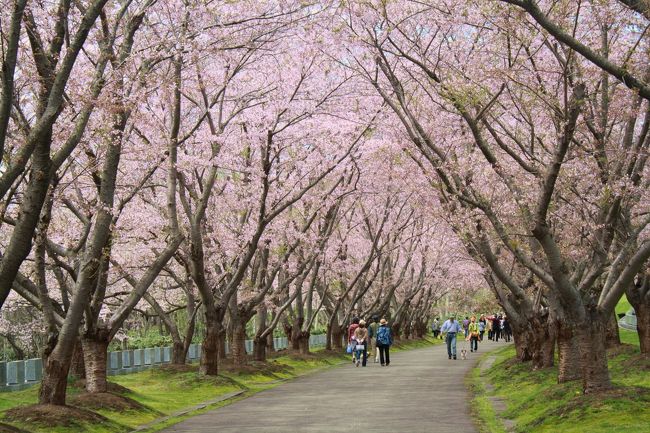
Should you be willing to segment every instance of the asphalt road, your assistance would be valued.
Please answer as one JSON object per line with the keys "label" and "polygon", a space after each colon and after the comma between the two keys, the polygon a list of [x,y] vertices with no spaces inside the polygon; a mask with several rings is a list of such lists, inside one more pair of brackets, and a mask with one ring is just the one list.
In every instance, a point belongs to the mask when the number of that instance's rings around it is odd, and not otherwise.
{"label": "asphalt road", "polygon": [[[448,360],[445,346],[441,345],[391,354],[391,365],[385,368],[371,362],[365,367],[355,367],[352,363],[296,379],[232,404],[186,420],[162,431],[167,433],[238,432],[327,432],[414,433],[418,432],[437,433],[478,433],[469,414],[469,394],[464,381],[465,376],[478,360],[479,356],[468,352],[468,360],[460,360],[460,349],[468,343],[459,340],[459,360]],[[480,354],[503,345],[486,340],[479,347]]]}

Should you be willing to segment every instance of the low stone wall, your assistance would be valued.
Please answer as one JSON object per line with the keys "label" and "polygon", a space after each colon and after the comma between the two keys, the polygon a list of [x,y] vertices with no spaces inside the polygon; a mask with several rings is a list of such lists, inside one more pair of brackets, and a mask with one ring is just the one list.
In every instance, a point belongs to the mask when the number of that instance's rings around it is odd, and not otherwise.
{"label": "low stone wall", "polygon": [[[120,375],[138,372],[157,366],[170,363],[172,352],[172,347],[157,347],[150,348],[108,352],[107,369],[108,375]],[[38,383],[42,377],[42,359],[36,358],[27,360],[4,362],[0,362],[0,392],[21,390]],[[201,350],[201,344],[192,344],[189,348],[187,359],[189,363],[199,361]],[[323,347],[326,342],[326,335],[311,335],[310,340],[310,347]],[[286,337],[274,338],[274,349],[279,350],[288,348],[288,341]],[[253,340],[246,340],[245,344],[247,353],[253,353]],[[227,343],[225,352],[229,354],[229,347]]]}
{"label": "low stone wall", "polygon": [[619,326],[622,328],[634,331],[637,331],[637,320],[634,309],[632,309],[627,312],[625,316],[622,317],[619,321]]}

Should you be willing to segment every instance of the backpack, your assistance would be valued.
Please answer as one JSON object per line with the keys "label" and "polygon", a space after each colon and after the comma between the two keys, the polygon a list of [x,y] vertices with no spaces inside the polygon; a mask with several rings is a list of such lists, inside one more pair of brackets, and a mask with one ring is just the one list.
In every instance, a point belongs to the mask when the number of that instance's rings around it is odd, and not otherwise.
{"label": "backpack", "polygon": [[390,330],[388,327],[384,326],[380,326],[377,332],[377,343],[381,345],[387,346],[391,344]]}

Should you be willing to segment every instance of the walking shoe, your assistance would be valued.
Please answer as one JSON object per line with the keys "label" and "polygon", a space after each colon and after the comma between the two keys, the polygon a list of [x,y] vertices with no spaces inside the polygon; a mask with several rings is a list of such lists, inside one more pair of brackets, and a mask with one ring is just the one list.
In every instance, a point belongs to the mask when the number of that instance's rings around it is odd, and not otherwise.
{"label": "walking shoe", "polygon": [[457,356],[455,354],[453,357],[454,360],[457,360]]}
{"label": "walking shoe", "polygon": [[453,357],[449,356],[449,360],[453,359],[451,358]]}

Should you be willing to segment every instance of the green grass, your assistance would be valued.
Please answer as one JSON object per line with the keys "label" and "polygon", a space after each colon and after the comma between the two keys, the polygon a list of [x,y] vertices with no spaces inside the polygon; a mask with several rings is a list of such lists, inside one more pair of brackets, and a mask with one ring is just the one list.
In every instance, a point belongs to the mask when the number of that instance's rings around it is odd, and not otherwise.
{"label": "green grass", "polygon": [[[0,421],[18,427],[24,428],[33,433],[70,433],[75,432],[102,433],[127,432],[138,426],[149,423],[162,416],[206,402],[232,392],[241,390],[246,391],[242,396],[212,405],[207,408],[158,424],[151,431],[156,431],[180,421],[190,416],[225,405],[258,392],[279,385],[281,381],[338,365],[348,360],[348,354],[319,351],[315,351],[313,356],[306,356],[284,354],[269,360],[266,364],[252,363],[253,367],[238,371],[231,369],[222,369],[218,377],[203,377],[198,374],[198,367],[194,365],[191,371],[174,371],[158,368],[127,375],[110,377],[109,381],[129,389],[124,395],[144,405],[144,410],[120,410],[100,409],[94,411],[109,419],[104,423],[79,423],[65,427],[56,427],[40,425],[35,423],[27,426],[5,421],[5,412],[12,408],[37,403],[38,386],[21,391],[0,394]],[[422,340],[407,340],[394,345],[397,351],[423,347],[441,343],[430,338]],[[69,385],[68,396],[73,397],[84,390]]]}
{"label": "green grass", "polygon": [[638,332],[619,328],[619,333],[621,342],[627,344],[638,347],[640,344]]}
{"label": "green grass", "polygon": [[[624,343],[639,347],[639,337],[637,332],[620,328],[619,329],[621,342]],[[632,307],[631,305],[625,296],[623,296],[618,303],[615,309],[618,318],[618,314],[624,314],[628,312]]]}
{"label": "green grass", "polygon": [[[488,393],[481,377],[481,370],[477,367],[472,370],[467,381],[471,391],[474,395],[470,408],[473,417],[479,421],[479,425],[481,432],[498,433],[506,433],[505,428],[495,412],[489,399]],[[483,360],[488,354],[482,356]]]}
{"label": "green grass", "polygon": [[619,301],[615,309],[616,314],[624,314],[628,312],[632,307],[628,300],[627,300],[626,296],[623,296]]}
{"label": "green grass", "polygon": [[[508,347],[491,353],[497,357],[495,364],[483,374],[483,378],[494,386],[494,392],[486,392],[478,367],[474,369],[469,380],[475,395],[472,405],[475,413],[481,421],[481,432],[504,432],[500,417],[515,420],[517,432],[536,433],[562,432],[567,433],[615,433],[647,431],[650,421],[650,374],[650,361],[640,356],[638,347],[624,345],[619,349],[614,350],[609,357],[610,375],[615,388],[610,392],[586,396],[582,394],[580,382],[557,384],[557,368],[531,372],[529,364],[516,362],[514,347]],[[497,396],[506,402],[507,410],[496,415],[487,398],[492,395]]]}

